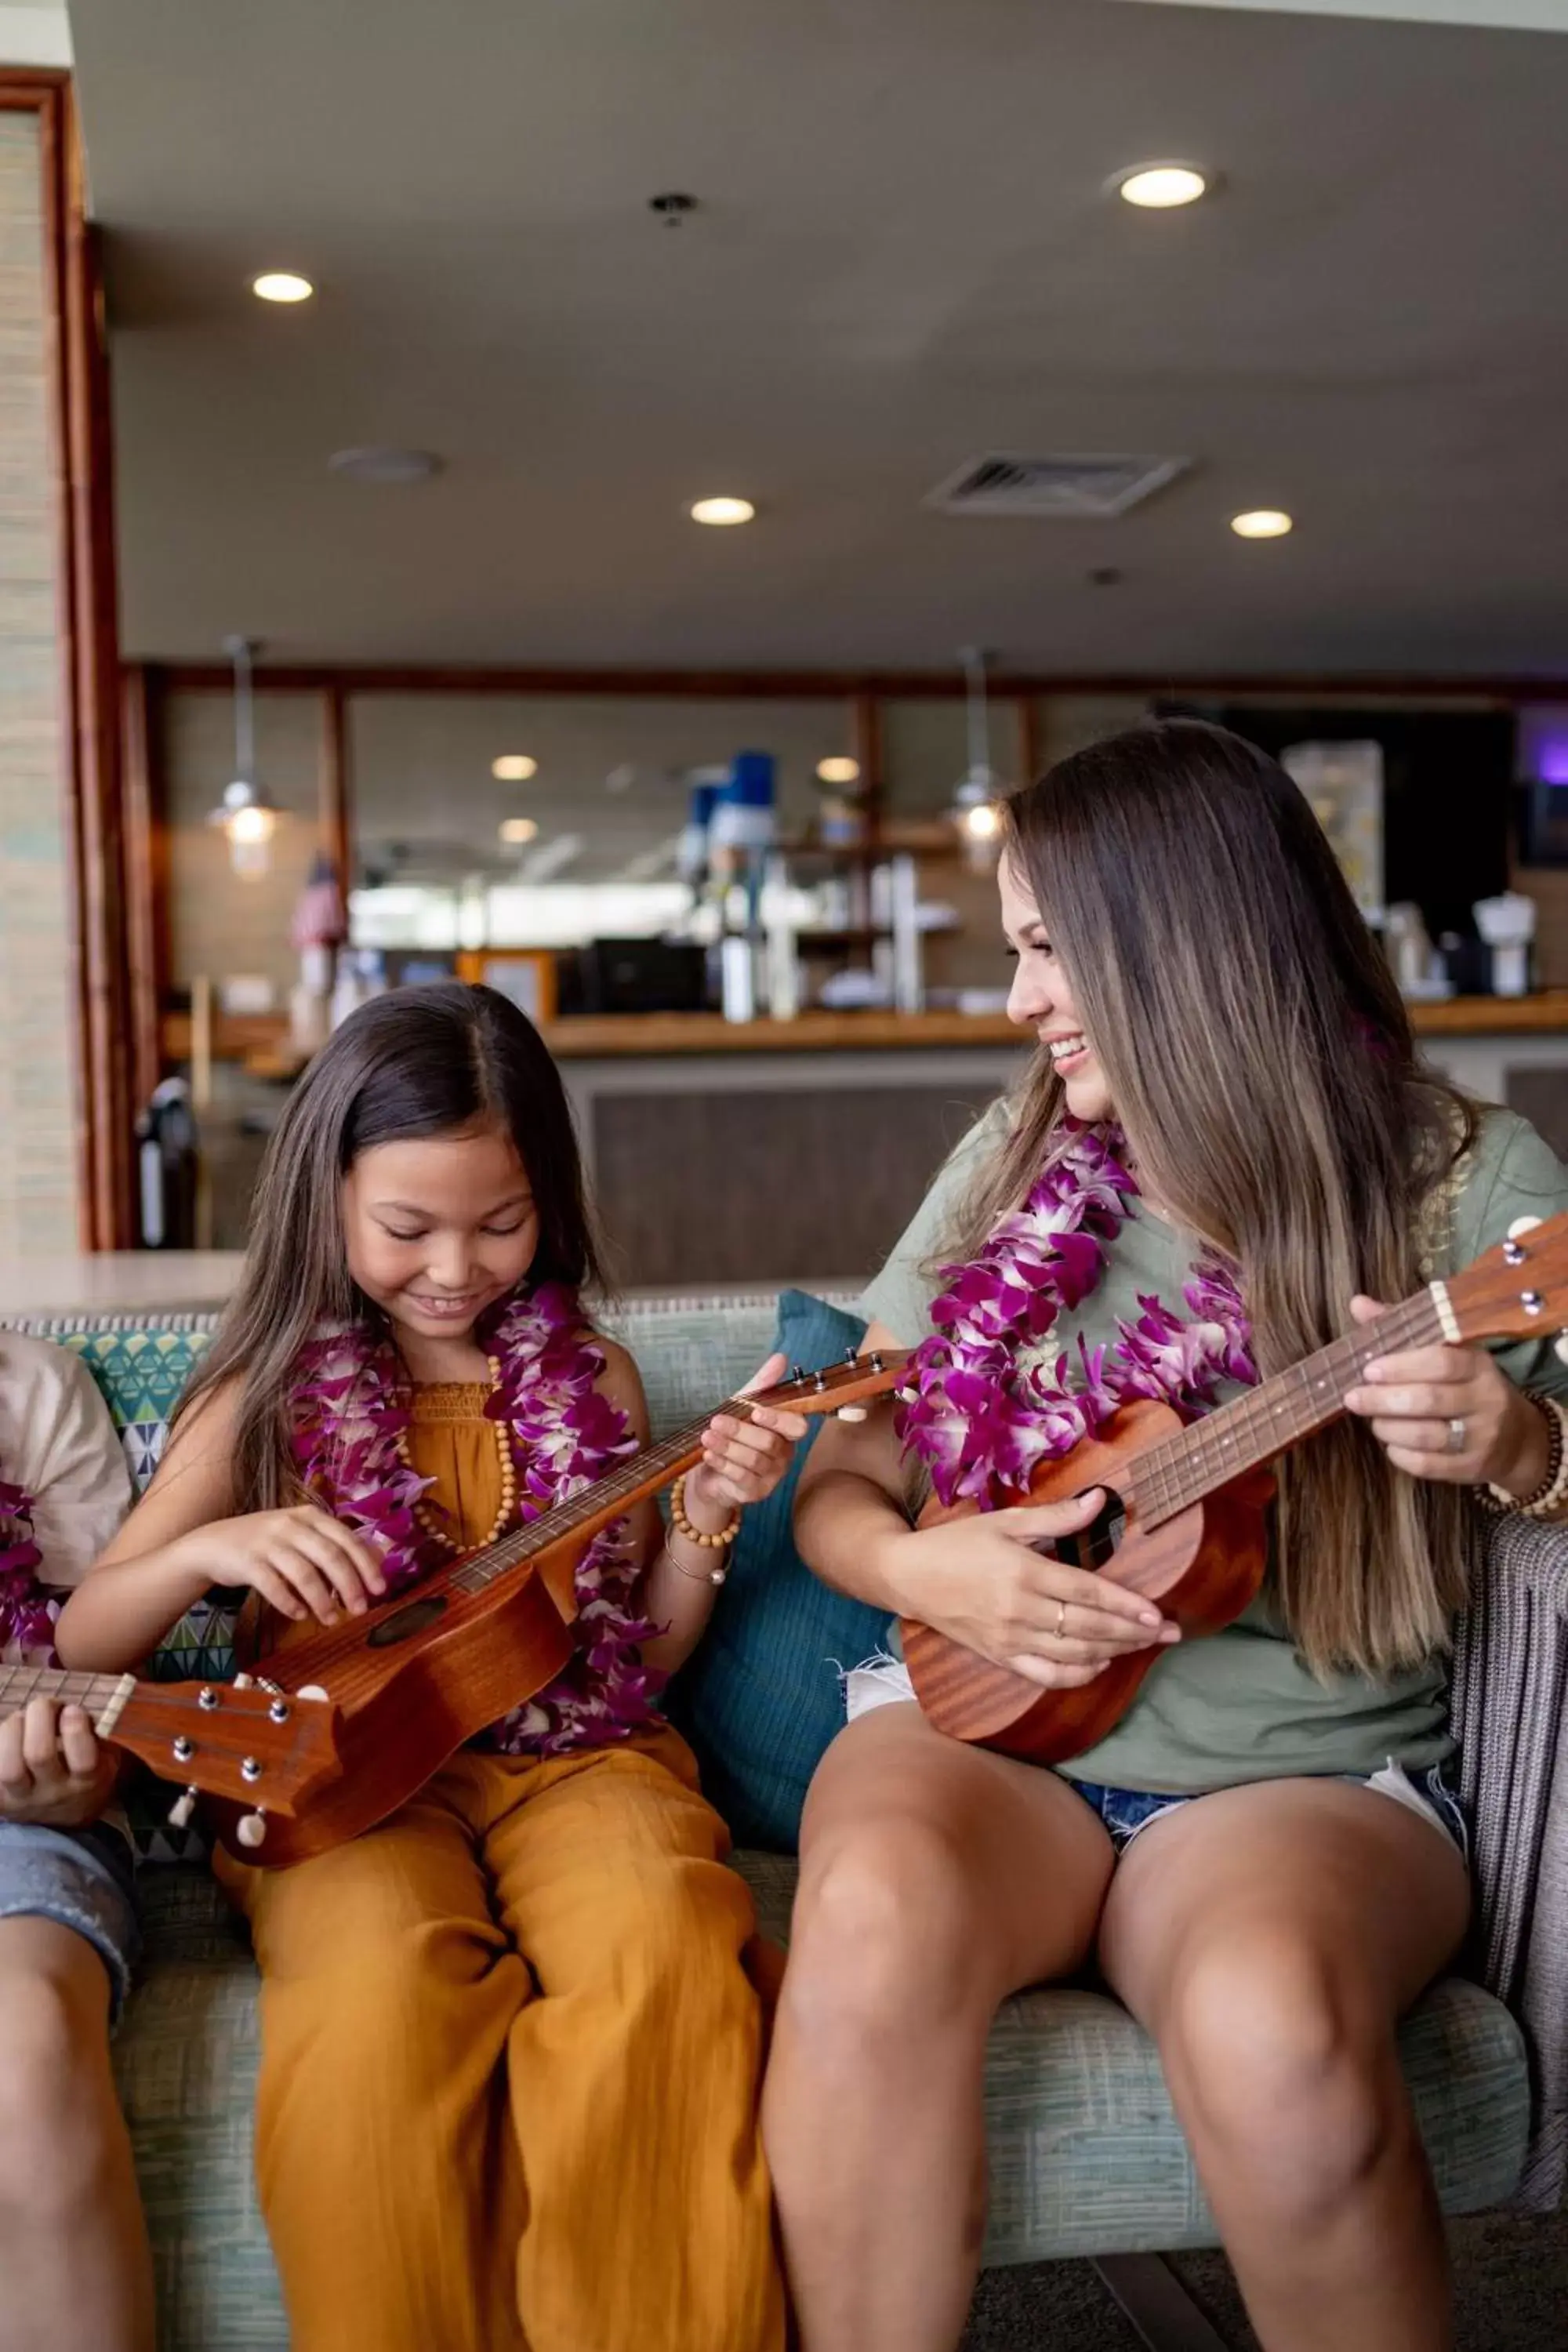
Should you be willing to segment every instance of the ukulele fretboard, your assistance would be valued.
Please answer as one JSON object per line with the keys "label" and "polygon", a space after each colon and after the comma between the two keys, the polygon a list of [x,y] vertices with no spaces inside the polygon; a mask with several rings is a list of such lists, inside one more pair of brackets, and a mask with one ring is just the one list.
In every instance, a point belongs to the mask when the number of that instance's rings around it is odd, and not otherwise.
{"label": "ukulele fretboard", "polygon": [[1437,1343],[1446,1336],[1433,1291],[1429,1288],[1205,1417],[1179,1434],[1137,1454],[1125,1490],[1144,1526],[1157,1526],[1247,1471],[1258,1467],[1332,1421],[1370,1362],[1390,1352]]}

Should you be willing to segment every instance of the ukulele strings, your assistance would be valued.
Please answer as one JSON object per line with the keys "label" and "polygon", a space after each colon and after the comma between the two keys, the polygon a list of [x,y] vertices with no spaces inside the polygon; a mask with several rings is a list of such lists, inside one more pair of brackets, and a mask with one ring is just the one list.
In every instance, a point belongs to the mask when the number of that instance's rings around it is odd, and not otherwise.
{"label": "ukulele strings", "polygon": [[1136,1455],[1129,1484],[1144,1525],[1156,1526],[1337,1417],[1344,1393],[1374,1358],[1398,1349],[1441,1339],[1442,1334],[1430,1292],[1421,1292],[1363,1328],[1339,1339],[1203,1419],[1179,1435],[1159,1443]]}

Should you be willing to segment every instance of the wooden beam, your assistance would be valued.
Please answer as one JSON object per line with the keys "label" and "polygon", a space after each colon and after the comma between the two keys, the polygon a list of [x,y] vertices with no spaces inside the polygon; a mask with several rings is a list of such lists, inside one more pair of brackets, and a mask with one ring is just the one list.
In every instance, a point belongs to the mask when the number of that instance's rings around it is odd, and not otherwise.
{"label": "wooden beam", "polygon": [[[401,694],[438,696],[595,695],[609,698],[771,698],[837,699],[860,694],[948,699],[963,697],[963,677],[954,670],[662,669],[292,664],[258,667],[257,690],[310,694],[336,685],[345,694]],[[992,675],[987,685],[994,695],[1105,694],[1165,698],[1388,698],[1506,706],[1560,698],[1568,686],[1568,664],[1558,672],[1535,676],[1436,677],[1417,672],[1315,672],[1243,676],[1226,673],[1163,674],[1013,672]],[[179,661],[160,665],[171,688],[189,692],[232,692],[232,671],[223,663]]]}
{"label": "wooden beam", "polygon": [[861,689],[853,696],[852,716],[855,753],[859,768],[859,799],[864,811],[867,840],[873,845],[880,838],[885,811],[885,770],[881,703],[874,694]]}

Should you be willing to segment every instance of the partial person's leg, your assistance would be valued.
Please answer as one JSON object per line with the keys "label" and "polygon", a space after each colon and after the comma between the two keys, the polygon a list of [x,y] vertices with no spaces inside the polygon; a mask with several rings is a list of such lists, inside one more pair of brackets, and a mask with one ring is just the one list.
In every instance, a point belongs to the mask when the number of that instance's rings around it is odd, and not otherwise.
{"label": "partial person's leg", "polygon": [[984,2060],[995,2008],[1016,1988],[1071,1972],[1089,1950],[1111,1865],[1110,1842],[1091,1810],[1056,1776],[946,1738],[909,1702],[881,1706],[848,1727],[827,1753],[810,1790],[803,1827],[801,1880],[764,2098],[765,2136],[805,2352],[951,2352],[962,2331],[978,2270],[984,2222]]}
{"label": "partial person's leg", "polygon": [[1436,1829],[1386,1796],[1343,1782],[1299,1780],[1253,1786],[1205,1798],[1152,1823],[1122,1857],[1105,1910],[1100,1950],[1108,1979],[1158,2042],[1170,2089],[1258,2335],[1268,2352],[1447,2352],[1453,2340],[1441,2218],[1396,2057],[1396,2021],[1456,1951],[1468,1917],[1469,1883],[1456,1847]]}
{"label": "partial person's leg", "polygon": [[468,1759],[459,1758],[384,1825],[329,1853],[283,1871],[240,1868],[225,1860],[218,1873],[249,1919],[262,1975],[262,2055],[256,2124],[258,2190],[280,2275],[294,2352],[503,2352],[521,2344],[510,2272],[521,2210],[500,2065],[513,2021],[531,1996],[526,1968],[493,1916],[465,1808],[472,1789]]}
{"label": "partial person's leg", "polygon": [[126,2127],[113,2086],[109,2058],[110,1981],[102,1958],[81,1935],[47,1916],[0,1916],[0,2352],[152,2352],[154,2340],[151,2264]]}
{"label": "partial person's leg", "polygon": [[725,1864],[728,1834],[698,1791],[696,1767],[676,1734],[663,1729],[629,1744],[537,1765],[510,1802],[502,1781],[484,1850],[504,1924],[534,1970],[542,1995],[518,2015],[509,2045],[510,2084],[527,2213],[517,2260],[517,2303],[531,2352],[784,2352],[784,2310],[758,2123],[763,2006],[742,1962],[755,1926],[747,1887]]}

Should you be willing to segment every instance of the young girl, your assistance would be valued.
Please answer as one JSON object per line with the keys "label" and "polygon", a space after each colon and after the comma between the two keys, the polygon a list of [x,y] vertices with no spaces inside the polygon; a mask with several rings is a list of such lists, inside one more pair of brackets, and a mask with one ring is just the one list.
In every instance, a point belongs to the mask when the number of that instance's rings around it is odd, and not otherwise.
{"label": "young girl", "polygon": [[1099,1746],[1050,1770],[943,1738],[924,1719],[900,1658],[850,1676],[849,1720],[808,1797],[795,1931],[765,2099],[766,2136],[805,2352],[950,2352],[963,2327],[984,2231],[983,2063],[994,2011],[1010,1990],[1094,1964],[1151,2034],[1258,2335],[1269,2352],[1442,2352],[1452,2341],[1440,2216],[1395,2057],[1395,2021],[1459,1946],[1469,1906],[1463,1824],[1449,1784],[1444,1649],[1463,1592],[1466,1498],[1563,1515],[1567,1374],[1549,1345],[1408,1349],[1370,1364],[1345,1420],[1284,1459],[1265,1592],[1227,1632],[1193,1641],[1134,1595],[1036,1549],[1089,1522],[1102,1496],[910,1528],[917,1483],[992,1505],[1131,1396],[1155,1396],[1202,1412],[1500,1241],[1514,1219],[1568,1207],[1568,1175],[1522,1120],[1463,1101],[1416,1063],[1405,1012],[1305,801],[1273,761],[1221,731],[1182,722],[1141,730],[1070,758],[1009,803],[999,877],[1003,929],[1017,964],[1009,1009],[1042,1048],[1017,1102],[987,1117],[952,1160],[871,1291],[870,1343],[921,1343],[908,1403],[825,1432],[804,1473],[796,1525],[805,1557],[842,1590],[930,1625],[1047,1688],[1082,1685],[1131,1650],[1157,1652],[1135,1703]]}
{"label": "young girl", "polygon": [[50,1659],[56,1603],[120,1526],[132,1497],[124,1457],[102,1398],[79,1360],[41,1340],[0,1331],[0,2352],[153,2352],[152,2270],[128,2138],[110,2075],[108,2030],[127,1990],[137,1942],[129,1833],[112,1806],[117,1769],[84,1712],[28,1693],[26,1668]]}
{"label": "young girl", "polygon": [[[561,1679],[462,1751],[390,1821],[346,1846],[282,1872],[220,1865],[250,1925],[264,1979],[257,2171],[297,2352],[489,2352],[525,2344],[536,2352],[777,2352],[784,2326],[755,2114],[762,2016],[742,1965],[753,1913],[687,1749],[655,1713],[657,1689],[700,1637],[742,1505],[771,1492],[805,1423],[790,1415],[714,1421],[701,1465],[674,1488],[668,1538],[651,1502],[593,1542],[577,1573],[578,1650]],[[570,1117],[559,1076],[530,1023],[495,992],[449,984],[376,999],[340,1028],[292,1097],[264,1167],[246,1277],[146,1498],[60,1621],[60,1652],[75,1665],[130,1665],[210,1586],[248,1587],[283,1617],[334,1622],[607,1471],[648,1435],[642,1386],[626,1353],[589,1330],[578,1291],[596,1271]]]}

